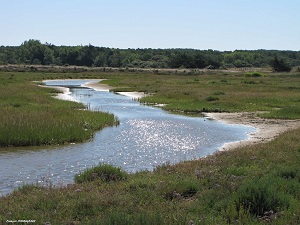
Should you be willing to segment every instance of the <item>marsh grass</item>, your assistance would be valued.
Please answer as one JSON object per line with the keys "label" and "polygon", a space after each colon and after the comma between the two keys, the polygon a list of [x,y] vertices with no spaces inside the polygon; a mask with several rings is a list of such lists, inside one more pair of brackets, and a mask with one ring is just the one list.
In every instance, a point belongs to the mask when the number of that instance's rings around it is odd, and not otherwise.
{"label": "marsh grass", "polygon": [[86,109],[84,105],[77,103],[58,100],[50,96],[58,92],[51,89],[39,87],[34,83],[21,79],[24,74],[10,75],[2,72],[0,79],[0,122],[0,147],[17,146],[34,146],[43,145],[62,144],[74,142],[82,142],[91,139],[95,131],[107,126],[115,124],[117,120],[113,115],[108,113],[84,110],[78,109]]}
{"label": "marsh grass", "polygon": [[114,167],[110,165],[104,164],[97,166],[96,166],[86,170],[76,175],[74,179],[76,183],[80,183],[98,180],[105,182],[116,181],[125,180],[127,177],[127,173],[120,168],[118,167]]}
{"label": "marsh grass", "polygon": [[36,146],[40,145],[63,144],[73,142],[82,142],[90,139],[95,131],[100,129],[105,126],[113,125],[114,121],[114,116],[99,112],[91,112],[75,110],[71,108],[67,109],[62,108],[54,110],[50,109],[42,112],[31,110],[18,111],[11,109],[2,109],[0,116],[1,121],[0,130],[0,147],[15,146]]}
{"label": "marsh grass", "polygon": [[260,114],[261,117],[268,118],[286,119],[299,119],[300,107],[299,105],[293,105],[295,106],[290,105],[276,110],[270,111],[272,112]]}
{"label": "marsh grass", "polygon": [[164,109],[171,111],[194,112],[214,112],[269,111],[270,113],[262,116],[265,117],[291,119],[300,118],[300,100],[298,95],[300,88],[300,78],[298,73],[292,73],[286,74],[274,73],[264,74],[257,72],[251,73],[236,73],[220,74],[216,73],[208,75],[207,74],[186,76],[178,75],[134,74],[135,75],[125,74],[121,75],[115,74],[106,77],[109,79],[104,82],[116,88],[111,91],[142,91],[153,94],[139,100],[143,103],[150,104],[165,104]]}
{"label": "marsh grass", "polygon": [[240,187],[236,195],[235,205],[238,212],[242,206],[243,211],[249,211],[252,216],[263,216],[267,212],[271,211],[274,213],[284,211],[288,208],[289,204],[289,195],[279,190],[276,184],[279,182],[278,179],[272,178],[266,178],[260,179],[255,179],[251,181],[247,182]]}

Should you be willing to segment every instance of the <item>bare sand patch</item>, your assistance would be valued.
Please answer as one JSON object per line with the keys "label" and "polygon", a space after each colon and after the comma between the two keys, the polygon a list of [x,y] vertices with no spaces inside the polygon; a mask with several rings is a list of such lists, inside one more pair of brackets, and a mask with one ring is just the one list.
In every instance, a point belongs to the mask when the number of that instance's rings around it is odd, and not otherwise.
{"label": "bare sand patch", "polygon": [[264,143],[268,142],[272,140],[282,133],[291,130],[295,129],[300,128],[300,120],[290,120],[270,119],[266,119],[258,117],[255,112],[243,112],[239,113],[205,113],[206,118],[217,120],[225,123],[232,124],[240,124],[254,127],[257,130],[254,132],[249,134],[249,138],[245,140],[236,142],[232,142],[224,144],[219,150],[222,151],[230,150],[234,148],[260,143]]}
{"label": "bare sand patch", "polygon": [[[101,84],[102,79],[101,81],[99,78],[99,80],[86,83],[87,84],[81,85],[84,87],[88,87],[93,89],[97,91],[109,91],[114,88],[106,84]],[[126,96],[133,98],[141,98],[147,95],[143,92],[115,92],[118,94]]]}
{"label": "bare sand patch", "polygon": [[106,84],[101,84],[100,82],[104,80],[105,79],[97,79],[99,80],[94,80],[90,82],[86,83],[81,86],[86,87],[93,89],[97,91],[107,91],[107,92],[111,90],[113,87],[110,86]]}
{"label": "bare sand patch", "polygon": [[54,98],[58,98],[56,99],[71,101],[77,102],[79,101],[75,99],[70,95],[71,93],[69,88],[57,86],[53,86],[39,85],[41,87],[47,88],[51,88],[59,91],[60,93],[55,94]]}
{"label": "bare sand patch", "polygon": [[137,99],[140,98],[144,97],[147,95],[143,92],[115,92],[121,95],[127,96],[133,98]]}

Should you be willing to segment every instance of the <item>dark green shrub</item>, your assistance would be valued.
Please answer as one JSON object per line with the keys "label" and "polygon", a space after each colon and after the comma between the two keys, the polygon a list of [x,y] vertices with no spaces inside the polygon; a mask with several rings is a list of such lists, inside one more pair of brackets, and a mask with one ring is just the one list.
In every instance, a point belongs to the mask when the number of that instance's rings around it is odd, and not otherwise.
{"label": "dark green shrub", "polygon": [[225,93],[221,91],[216,91],[218,92],[214,92],[213,95],[225,95]]}
{"label": "dark green shrub", "polygon": [[214,96],[209,96],[204,100],[209,101],[215,101],[219,100],[219,98]]}
{"label": "dark green shrub", "polygon": [[286,179],[295,179],[298,175],[299,171],[298,168],[294,167],[285,167],[287,168],[282,168],[278,171],[278,175],[283,178]]}
{"label": "dark green shrub", "polygon": [[105,182],[116,181],[124,180],[126,179],[128,174],[124,171],[121,170],[121,168],[105,164],[101,164],[103,165],[96,166],[86,170],[76,175],[74,179],[76,183],[80,183],[92,181],[97,180],[101,180]]}
{"label": "dark green shrub", "polygon": [[251,73],[246,73],[245,76],[248,77],[259,77],[266,76],[266,75],[259,72],[249,72]]}
{"label": "dark green shrub", "polygon": [[246,84],[258,84],[254,81],[252,80],[248,81],[248,80],[243,82]]}
{"label": "dark green shrub", "polygon": [[63,91],[58,89],[51,89],[49,93],[54,94],[64,93],[63,92]]}
{"label": "dark green shrub", "polygon": [[276,185],[277,181],[273,178],[268,178],[264,179],[257,179],[246,183],[239,188],[237,192],[237,197],[235,201],[235,204],[237,211],[244,210],[249,210],[250,214],[254,216],[263,216],[267,212],[271,211],[276,212],[289,206],[289,197],[281,191],[276,189]]}
{"label": "dark green shrub", "polygon": [[270,64],[272,68],[275,72],[290,72],[292,69],[291,65],[284,59],[283,58],[279,59],[276,55],[273,60],[270,63]]}

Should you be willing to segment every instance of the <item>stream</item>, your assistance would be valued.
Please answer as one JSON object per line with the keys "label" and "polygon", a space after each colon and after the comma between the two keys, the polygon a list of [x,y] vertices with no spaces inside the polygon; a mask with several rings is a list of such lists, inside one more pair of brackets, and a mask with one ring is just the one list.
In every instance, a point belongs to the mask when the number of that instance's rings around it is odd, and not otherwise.
{"label": "stream", "polygon": [[191,117],[169,113],[157,107],[147,106],[135,101],[130,97],[105,91],[98,91],[80,86],[93,80],[55,80],[44,82],[49,86],[61,86],[68,87],[70,92],[64,96],[70,100],[81,102],[89,106],[90,110],[99,110],[112,113],[120,119],[120,125],[116,127],[108,127],[96,132],[92,140],[84,143],[73,143],[69,145],[46,147],[4,148],[0,150],[0,196],[5,195],[21,185],[29,183],[38,183],[46,185],[65,185],[73,182],[74,175],[81,171],[101,163],[105,163],[120,167],[128,172],[132,173],[143,170],[152,170],[159,165],[166,163],[174,164],[183,161],[200,158],[214,153],[225,143],[247,139],[250,133],[256,130],[252,127],[241,125],[231,125],[201,117]]}

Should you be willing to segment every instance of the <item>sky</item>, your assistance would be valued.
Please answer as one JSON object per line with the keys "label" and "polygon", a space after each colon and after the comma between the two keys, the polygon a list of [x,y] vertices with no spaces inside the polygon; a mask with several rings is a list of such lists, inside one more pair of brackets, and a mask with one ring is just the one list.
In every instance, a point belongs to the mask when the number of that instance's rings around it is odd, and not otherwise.
{"label": "sky", "polygon": [[27,0],[0,0],[0,46],[19,46],[25,41],[31,39],[39,40],[43,43],[50,43],[58,46],[62,45],[73,46],[90,44],[95,46],[126,49],[131,48],[189,48],[205,50],[210,49],[224,51],[266,49],[289,50],[300,51],[300,0],[158,0],[145,1],[139,0]]}

